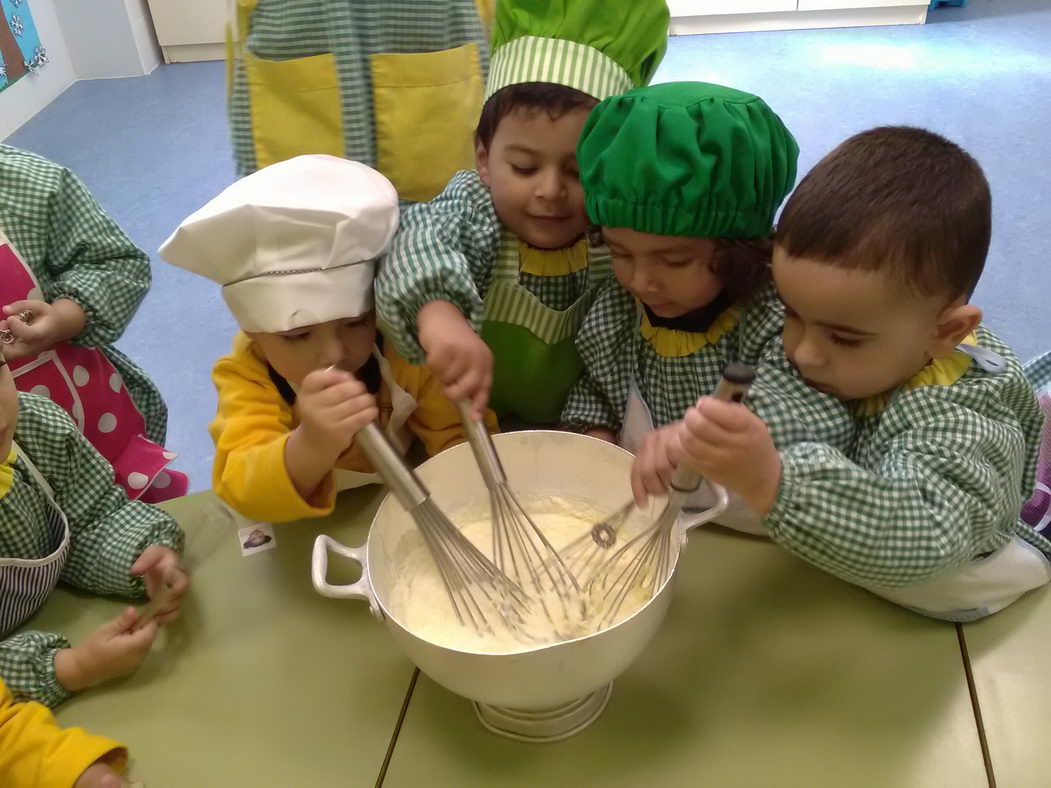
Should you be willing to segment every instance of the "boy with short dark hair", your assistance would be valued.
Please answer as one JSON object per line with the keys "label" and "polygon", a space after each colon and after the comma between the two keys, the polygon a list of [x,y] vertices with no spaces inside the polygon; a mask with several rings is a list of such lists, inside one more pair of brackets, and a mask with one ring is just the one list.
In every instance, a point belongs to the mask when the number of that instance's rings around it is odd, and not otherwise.
{"label": "boy with short dark hair", "polygon": [[586,237],[587,223],[575,154],[577,142],[588,112],[597,101],[648,82],[665,53],[669,13],[664,0],[637,0],[612,12],[608,3],[590,0],[515,0],[497,4],[486,102],[476,136],[476,171],[460,171],[434,201],[409,208],[377,279],[377,308],[384,331],[410,363],[427,362],[441,380],[450,399],[471,398],[477,416],[491,397],[497,415],[535,424],[558,422],[567,393],[583,369],[573,341],[598,283],[610,273],[606,250],[589,248]]}
{"label": "boy with short dark hair", "polygon": [[983,269],[990,237],[991,203],[988,185],[978,163],[958,146],[928,130],[885,126],[851,137],[819,163],[788,200],[777,230],[772,272],[786,311],[783,339],[785,355],[812,388],[834,395],[852,409],[858,429],[855,445],[848,454],[820,443],[801,443],[776,451],[765,424],[749,410],[704,398],[687,413],[680,439],[687,457],[705,476],[732,489],[760,514],[771,538],[815,565],[911,609],[946,620],[972,620],[993,613],[1049,580],[1051,543],[1019,519],[1020,508],[1032,492],[1042,418],[1030,384],[1012,351],[982,324],[981,308],[968,302]]}

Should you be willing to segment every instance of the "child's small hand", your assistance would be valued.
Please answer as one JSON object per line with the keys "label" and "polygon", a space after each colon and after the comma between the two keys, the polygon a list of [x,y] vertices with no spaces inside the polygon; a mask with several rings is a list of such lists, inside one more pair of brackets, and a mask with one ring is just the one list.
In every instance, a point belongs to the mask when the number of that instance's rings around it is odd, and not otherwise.
{"label": "child's small hand", "polygon": [[424,305],[419,311],[417,318],[420,345],[427,353],[426,363],[435,373],[444,386],[444,393],[452,401],[468,398],[472,404],[472,413],[476,419],[482,419],[487,406],[493,378],[493,356],[489,347],[473,330],[459,309],[449,301],[433,301]]}
{"label": "child's small hand", "polygon": [[152,618],[162,625],[170,623],[178,617],[181,611],[182,598],[189,586],[189,579],[178,554],[173,550],[165,546],[153,545],[144,550],[131,568],[131,574],[138,576],[143,576],[147,594],[151,601],[156,600],[161,596],[163,605],[152,613]]}
{"label": "child's small hand", "polygon": [[722,485],[740,496],[751,509],[763,515],[767,514],[775,501],[781,478],[781,460],[767,427],[761,419],[742,405],[705,397],[686,412],[680,433],[680,442],[685,457],[705,478]]}
{"label": "child's small hand", "polygon": [[58,299],[52,304],[35,300],[16,301],[3,307],[3,318],[0,322],[0,328],[9,331],[14,339],[13,343],[4,346],[5,357],[10,360],[38,355],[59,343],[74,338],[82,332],[86,324],[85,311],[71,299]]}
{"label": "child's small hand", "polygon": [[55,652],[54,665],[57,678],[66,689],[75,692],[99,682],[134,672],[142,664],[149,652],[160,624],[155,620],[134,631],[139,616],[134,607],[128,607],[119,616],[95,630],[75,646]]}
{"label": "child's small hand", "polygon": [[332,465],[338,457],[350,447],[356,434],[362,427],[378,418],[379,414],[375,401],[363,383],[346,371],[332,368],[312,371],[303,380],[297,400],[301,426],[307,439],[307,444],[326,458],[326,464]]}
{"label": "child's small hand", "polygon": [[109,765],[103,762],[96,762],[90,766],[79,776],[74,784],[74,788],[120,788],[131,784]]}
{"label": "child's small hand", "polygon": [[655,430],[648,434],[639,448],[631,471],[631,484],[636,503],[640,508],[646,505],[650,495],[661,495],[666,493],[676,467],[683,460],[683,453],[680,434],[682,422],[674,422]]}

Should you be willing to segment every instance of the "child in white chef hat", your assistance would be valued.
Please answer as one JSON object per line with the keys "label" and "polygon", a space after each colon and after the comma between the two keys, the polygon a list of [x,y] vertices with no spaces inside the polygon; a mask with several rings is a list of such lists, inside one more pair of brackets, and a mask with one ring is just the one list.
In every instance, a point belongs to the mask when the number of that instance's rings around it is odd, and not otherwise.
{"label": "child in white chef hat", "polygon": [[440,383],[423,368],[409,365],[377,334],[373,310],[373,282],[377,258],[385,252],[397,227],[399,214],[397,191],[383,175],[360,163],[324,155],[308,155],[273,164],[234,183],[183,222],[159,250],[163,259],[223,284],[223,296],[242,330],[234,339],[232,352],[218,360],[212,373],[218,396],[218,414],[209,429],[216,444],[213,485],[220,498],[246,518],[278,522],[331,513],[338,490],[379,480],[354,439],[360,427],[377,418],[398,446],[407,431],[416,433],[430,455],[465,439],[455,407],[442,395]]}

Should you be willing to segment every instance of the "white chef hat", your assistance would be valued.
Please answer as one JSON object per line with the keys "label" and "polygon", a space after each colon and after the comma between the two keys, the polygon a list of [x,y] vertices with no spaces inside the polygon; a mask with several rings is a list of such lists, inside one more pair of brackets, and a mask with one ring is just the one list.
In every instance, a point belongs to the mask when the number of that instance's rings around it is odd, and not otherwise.
{"label": "white chef hat", "polygon": [[337,319],[361,316],[373,308],[373,284],[376,258],[386,251],[398,225],[399,207],[396,190],[384,175],[361,163],[326,155],[304,155],[268,166],[237,181],[182,222],[160,248],[160,256],[168,262],[219,282],[227,304],[243,330],[254,332],[279,332]]}

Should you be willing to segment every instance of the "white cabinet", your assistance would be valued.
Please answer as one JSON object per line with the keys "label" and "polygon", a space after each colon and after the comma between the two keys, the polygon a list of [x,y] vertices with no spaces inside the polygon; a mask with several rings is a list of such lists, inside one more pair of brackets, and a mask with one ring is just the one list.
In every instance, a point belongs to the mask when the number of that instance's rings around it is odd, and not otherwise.
{"label": "white cabinet", "polygon": [[814,11],[856,9],[867,9],[900,6],[917,6],[917,0],[798,0],[798,11]]}
{"label": "white cabinet", "polygon": [[223,59],[225,55],[224,43],[228,4],[228,0],[148,0],[158,41],[161,46],[166,62],[176,62]]}
{"label": "white cabinet", "polygon": [[796,10],[797,0],[668,0],[667,4],[672,17],[686,17],[690,16],[763,13]]}
{"label": "white cabinet", "polygon": [[706,33],[905,24],[921,24],[925,22],[929,1],[925,0],[669,0],[668,5],[672,16],[671,33],[675,35]]}

